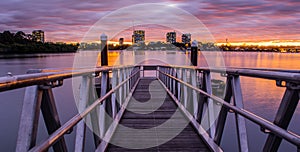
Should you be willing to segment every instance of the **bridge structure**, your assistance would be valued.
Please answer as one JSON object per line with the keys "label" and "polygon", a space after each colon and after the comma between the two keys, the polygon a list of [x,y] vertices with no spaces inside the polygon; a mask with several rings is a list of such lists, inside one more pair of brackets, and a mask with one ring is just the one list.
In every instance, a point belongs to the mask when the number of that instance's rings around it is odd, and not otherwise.
{"label": "bridge structure", "polygon": [[[231,129],[236,130],[239,151],[248,151],[248,136],[245,121],[248,120],[261,127],[261,131],[269,135],[262,151],[277,151],[283,139],[300,149],[300,136],[287,129],[299,102],[300,76],[299,71],[268,69],[229,68],[224,71],[224,69],[189,66],[159,65],[135,65],[114,67],[104,66],[96,68],[84,69],[30,70],[28,74],[2,77],[0,79],[0,92],[26,87],[19,127],[18,137],[16,145],[16,151],[46,151],[52,147],[54,151],[67,151],[65,136],[72,131],[76,133],[74,147],[75,151],[83,151],[85,143],[87,138],[92,138],[95,144],[95,151],[223,151],[220,145],[228,113],[235,114],[236,127]],[[267,120],[244,109],[242,92],[240,80],[240,76],[247,77],[273,80],[278,87],[285,87],[285,92],[273,122]],[[79,112],[65,123],[61,125],[52,89],[63,85],[64,80],[78,78],[81,82],[79,90],[80,101],[77,103]],[[212,73],[217,73],[226,78],[225,89],[224,93],[220,96],[213,95],[213,86],[211,78]],[[159,126],[172,119],[171,125],[157,128],[156,132],[146,135],[142,138],[138,138],[136,134],[130,134],[120,126],[143,130]],[[41,111],[49,137],[40,143],[36,143],[39,116]],[[186,124],[174,137],[151,147],[150,142],[163,140],[168,133],[179,128],[180,124]],[[86,137],[86,119],[90,119],[94,133],[93,137]],[[140,147],[132,148],[119,146],[123,144],[128,145],[142,145],[145,149]],[[154,105],[160,105],[155,109],[148,109],[147,104]],[[151,76],[145,75],[146,70],[155,73]],[[202,122],[208,122],[209,127],[205,128]],[[216,107],[220,109],[219,113],[213,112]],[[101,84],[95,84],[95,79],[99,79]],[[162,95],[163,91],[167,94]]]}

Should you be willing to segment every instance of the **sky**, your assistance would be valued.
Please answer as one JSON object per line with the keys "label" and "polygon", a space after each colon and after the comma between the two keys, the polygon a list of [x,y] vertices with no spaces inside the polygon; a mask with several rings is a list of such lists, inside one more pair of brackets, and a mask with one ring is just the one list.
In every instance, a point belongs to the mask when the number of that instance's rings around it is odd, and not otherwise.
{"label": "sky", "polygon": [[[142,26],[146,31],[146,36],[150,39],[164,40],[166,30],[191,33],[186,28],[180,29],[176,27],[164,27],[176,19],[170,19],[166,17],[179,12],[187,13],[197,18],[204,26],[198,26],[197,30],[206,27],[213,37],[216,42],[225,42],[226,38],[230,42],[253,41],[288,40],[300,40],[300,0],[294,0],[219,0],[137,0],[71,0],[2,0],[0,3],[0,31],[8,30],[13,31],[22,31],[29,33],[33,30],[40,29],[45,31],[46,41],[59,42],[80,42],[95,24],[103,25],[109,22],[100,22],[104,18],[124,9],[124,7],[130,7],[134,5],[142,5],[146,8],[142,14],[147,14],[144,18],[150,18],[154,20],[159,20],[159,25],[155,27],[152,22],[150,26],[146,24]],[[139,24],[137,20],[132,19],[129,12],[123,12],[111,21],[111,25],[126,23],[127,28],[117,32],[129,42],[128,35],[122,35],[128,32],[132,25]],[[177,8],[171,10],[154,8],[149,3],[164,5]],[[156,14],[158,11],[160,15],[152,16],[146,13],[153,10]],[[185,19],[185,15],[181,16],[177,14],[178,20]],[[188,25],[193,27],[193,24]]]}

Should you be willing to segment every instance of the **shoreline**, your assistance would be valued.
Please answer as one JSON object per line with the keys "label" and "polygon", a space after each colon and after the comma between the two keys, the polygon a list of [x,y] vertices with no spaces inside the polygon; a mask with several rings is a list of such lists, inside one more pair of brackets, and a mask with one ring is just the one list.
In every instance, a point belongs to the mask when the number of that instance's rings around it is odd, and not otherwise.
{"label": "shoreline", "polygon": [[19,59],[24,58],[41,58],[50,56],[54,56],[65,55],[75,54],[77,52],[63,52],[59,53],[25,53],[9,54],[1,54],[0,52],[0,59],[10,59],[21,58]]}

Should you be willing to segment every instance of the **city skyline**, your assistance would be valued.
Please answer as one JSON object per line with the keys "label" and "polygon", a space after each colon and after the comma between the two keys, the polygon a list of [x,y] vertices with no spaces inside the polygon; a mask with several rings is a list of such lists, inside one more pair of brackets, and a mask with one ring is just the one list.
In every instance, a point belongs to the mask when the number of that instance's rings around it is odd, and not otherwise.
{"label": "city skyline", "polygon": [[[199,19],[209,30],[217,42],[225,42],[226,38],[231,42],[275,41],[290,40],[296,41],[300,39],[300,33],[299,22],[300,14],[297,7],[300,2],[295,0],[281,1],[260,1],[256,0],[252,1],[226,1],[222,0],[218,1],[206,1],[164,0],[156,3],[179,8],[190,13]],[[18,0],[12,0],[10,1],[1,1],[0,20],[0,31],[8,30],[13,31],[23,31],[28,33],[36,29],[40,29],[46,32],[45,37],[47,41],[80,42],[85,34],[95,22],[114,11],[127,6],[155,1],[122,1],[118,2],[102,1],[90,1],[80,2],[82,1],[73,2],[58,0],[38,3],[34,0],[30,1]],[[156,39],[161,40],[165,40],[165,35],[158,35],[155,33],[147,32],[147,36],[151,36]],[[167,29],[171,31],[174,29]]]}

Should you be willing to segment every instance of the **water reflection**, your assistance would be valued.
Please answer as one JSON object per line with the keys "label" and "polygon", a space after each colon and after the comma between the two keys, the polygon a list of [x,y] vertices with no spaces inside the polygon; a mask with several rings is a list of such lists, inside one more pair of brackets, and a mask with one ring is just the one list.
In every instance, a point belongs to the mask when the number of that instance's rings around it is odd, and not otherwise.
{"label": "water reflection", "polygon": [[[211,52],[201,52],[198,61],[198,65],[205,67],[212,65],[216,66],[224,64],[227,67],[273,68],[290,69],[300,69],[299,61],[300,59],[300,54],[292,54],[245,52],[225,52],[221,53]],[[59,68],[72,67],[74,64],[81,67],[93,67],[99,65],[100,61],[100,56],[98,51],[88,51],[76,53],[80,57],[76,59],[75,54],[66,54],[37,58],[7,59],[0,59],[0,76],[4,76],[11,71],[14,75],[19,74],[24,74],[28,69],[37,68]],[[284,92],[284,88],[275,87],[275,81],[242,77],[241,80],[245,108],[269,120],[273,120],[281,99]],[[14,151],[20,114],[24,95],[24,89],[14,90],[0,93],[1,100],[0,103],[0,121],[4,123],[0,126],[0,130],[6,130],[0,132],[1,141],[0,144],[0,149],[4,151]],[[154,64],[158,62],[167,64],[186,65],[190,65],[189,58],[190,54],[182,52],[154,51],[109,51],[109,65],[129,65],[141,63],[148,64]],[[55,97],[62,122],[66,121],[77,112],[75,107],[70,81],[66,81],[63,87],[54,88]],[[260,128],[247,121],[249,137],[251,151],[260,151],[266,135],[259,132]],[[223,137],[231,140],[223,140],[223,143],[225,151],[232,151],[232,146],[235,145],[232,137],[236,137],[234,132],[227,132]],[[300,134],[299,126],[300,122],[300,110],[299,105],[289,128],[299,134]],[[39,131],[43,134],[38,138],[41,140],[47,137],[45,130],[42,124]],[[286,143],[281,150],[291,151],[295,149]],[[227,128],[234,128],[233,118],[229,118]],[[216,61],[213,63],[207,63],[212,60]],[[222,58],[223,60],[216,60],[216,58]],[[66,114],[65,108],[69,110]],[[70,148],[74,144],[70,143]],[[68,149],[72,152],[72,148]],[[43,124],[42,120],[39,121]]]}

